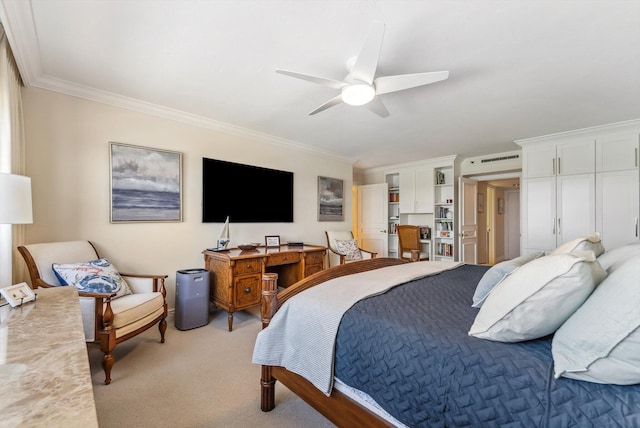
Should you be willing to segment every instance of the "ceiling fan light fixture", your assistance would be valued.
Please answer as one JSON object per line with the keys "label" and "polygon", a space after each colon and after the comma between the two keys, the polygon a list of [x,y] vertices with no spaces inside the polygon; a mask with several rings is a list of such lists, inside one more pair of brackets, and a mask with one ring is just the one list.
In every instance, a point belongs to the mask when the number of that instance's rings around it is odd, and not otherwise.
{"label": "ceiling fan light fixture", "polygon": [[372,86],[365,83],[355,83],[353,84],[345,85],[342,89],[341,95],[343,102],[353,106],[358,106],[365,105],[373,99],[375,95],[375,90]]}

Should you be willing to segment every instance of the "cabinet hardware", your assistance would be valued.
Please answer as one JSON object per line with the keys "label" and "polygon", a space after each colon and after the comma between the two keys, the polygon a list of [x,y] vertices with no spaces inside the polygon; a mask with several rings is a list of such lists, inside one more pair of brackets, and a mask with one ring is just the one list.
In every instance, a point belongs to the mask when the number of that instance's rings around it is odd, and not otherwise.
{"label": "cabinet hardware", "polygon": [[552,218],[552,234],[556,234],[555,222],[555,218],[556,217]]}
{"label": "cabinet hardware", "polygon": [[635,148],[635,167],[638,167],[638,148]]}
{"label": "cabinet hardware", "polygon": [[555,163],[555,159],[556,158],[552,159],[552,174],[554,175],[556,174]]}
{"label": "cabinet hardware", "polygon": [[557,172],[559,176],[561,173],[561,159],[562,158],[558,157],[558,163],[557,161],[558,165],[558,172]]}
{"label": "cabinet hardware", "polygon": [[249,292],[250,294],[251,289],[248,287],[247,286],[244,290],[244,292],[248,294]]}
{"label": "cabinet hardware", "polygon": [[559,217],[557,220],[557,234],[560,235],[561,235],[561,220]]}
{"label": "cabinet hardware", "polygon": [[638,237],[639,227],[638,221],[638,217],[636,217],[635,220],[635,236]]}

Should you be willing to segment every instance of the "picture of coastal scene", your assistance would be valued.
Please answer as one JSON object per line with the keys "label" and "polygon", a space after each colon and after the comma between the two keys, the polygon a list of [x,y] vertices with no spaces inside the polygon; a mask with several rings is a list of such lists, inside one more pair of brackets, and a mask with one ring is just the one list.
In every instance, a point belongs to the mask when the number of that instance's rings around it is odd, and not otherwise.
{"label": "picture of coastal scene", "polygon": [[343,203],[344,199],[343,190],[343,180],[339,179],[318,176],[318,221],[343,221]]}
{"label": "picture of coastal scene", "polygon": [[116,143],[111,143],[111,222],[159,221],[182,221],[181,198],[181,171],[182,153]]}

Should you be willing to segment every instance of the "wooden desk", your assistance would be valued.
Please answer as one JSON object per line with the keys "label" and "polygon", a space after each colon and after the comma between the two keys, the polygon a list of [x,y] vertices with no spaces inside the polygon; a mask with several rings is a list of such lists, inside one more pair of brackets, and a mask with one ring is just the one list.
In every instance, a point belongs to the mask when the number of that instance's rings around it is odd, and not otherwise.
{"label": "wooden desk", "polygon": [[12,309],[7,305],[0,308],[0,426],[15,427],[98,427],[90,369],[77,289],[72,286],[49,288],[38,288],[37,300]]}
{"label": "wooden desk", "polygon": [[286,287],[312,274],[324,270],[324,264],[326,248],[321,246],[307,245],[296,247],[283,245],[278,248],[270,248],[260,247],[252,251],[242,251],[236,248],[225,251],[216,252],[204,250],[205,267],[210,273],[210,302],[228,311],[228,329],[232,331],[234,311],[261,304],[261,291],[262,275],[266,272],[278,273],[278,287]]}

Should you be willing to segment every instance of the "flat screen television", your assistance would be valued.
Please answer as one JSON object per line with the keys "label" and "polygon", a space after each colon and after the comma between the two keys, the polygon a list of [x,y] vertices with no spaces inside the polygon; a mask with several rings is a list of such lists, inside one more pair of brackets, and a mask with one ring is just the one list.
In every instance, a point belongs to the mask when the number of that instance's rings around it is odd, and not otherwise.
{"label": "flat screen television", "polygon": [[207,158],[203,158],[203,172],[202,219],[203,223],[215,222],[222,223],[229,216],[230,223],[252,223],[293,222],[293,188],[294,176],[293,172],[284,171],[242,164]]}

